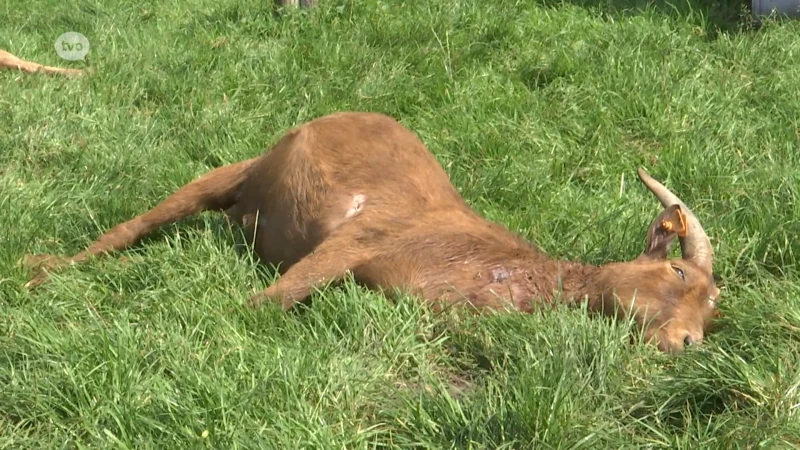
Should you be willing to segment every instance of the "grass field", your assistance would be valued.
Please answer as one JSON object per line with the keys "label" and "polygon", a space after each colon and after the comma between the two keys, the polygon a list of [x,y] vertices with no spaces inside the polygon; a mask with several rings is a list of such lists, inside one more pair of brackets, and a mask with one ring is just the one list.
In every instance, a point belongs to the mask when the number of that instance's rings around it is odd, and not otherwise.
{"label": "grass field", "polygon": [[[322,0],[318,10],[273,16],[270,0],[6,1],[0,10],[0,48],[45,64],[82,67],[57,57],[52,43],[64,31],[79,31],[90,39],[93,76],[79,80],[0,72],[0,396],[0,448],[348,448],[557,448],[782,449],[800,446],[800,270],[800,22],[767,22],[760,28],[749,27],[745,7],[735,2],[681,2],[657,7],[631,1],[430,1]],[[28,278],[16,262],[27,252],[74,254],[111,226],[137,215],[206,170],[259,154],[295,124],[339,110],[379,111],[392,115],[417,132],[444,165],[460,192],[478,211],[527,237],[552,255],[595,263],[632,259],[643,250],[646,227],[661,208],[634,176],[640,165],[677,192],[702,219],[717,251],[715,267],[723,288],[721,329],[702,345],[677,356],[664,356],[648,345],[629,343],[630,325],[592,319],[582,310],[559,309],[544,315],[509,314],[469,318],[435,316],[412,298],[392,303],[351,283],[319,292],[310,308],[287,315],[271,305],[255,312],[240,308],[249,295],[271,283],[269,275],[220,216],[205,214],[159,230],[126,254],[128,263],[107,257],[61,272],[32,293],[22,287]]]}

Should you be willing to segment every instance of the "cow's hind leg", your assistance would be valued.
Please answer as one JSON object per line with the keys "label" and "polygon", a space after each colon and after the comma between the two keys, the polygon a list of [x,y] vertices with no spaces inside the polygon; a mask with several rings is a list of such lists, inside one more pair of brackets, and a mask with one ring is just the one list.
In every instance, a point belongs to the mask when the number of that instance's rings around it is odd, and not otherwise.
{"label": "cow's hind leg", "polygon": [[370,248],[358,244],[351,234],[342,229],[337,233],[321,243],[310,253],[295,263],[269,287],[251,297],[249,301],[249,307],[257,307],[266,301],[273,301],[281,304],[284,310],[291,309],[295,303],[301,302],[307,298],[314,290],[336,281],[343,279],[347,273],[368,262],[374,254]]}
{"label": "cow's hind leg", "polygon": [[75,75],[81,75],[85,72],[79,69],[73,69],[47,66],[22,59],[4,50],[0,50],[0,69],[18,70],[29,73],[41,72],[48,74]]}
{"label": "cow's hind leg", "polygon": [[125,249],[135,244],[143,237],[159,227],[208,210],[224,210],[234,204],[240,187],[247,175],[247,170],[257,158],[248,160],[215,169],[205,174],[198,179],[185,185],[149,211],[110,229],[84,250],[70,257],[62,257],[50,255],[25,255],[21,263],[33,271],[32,278],[25,287],[40,285],[47,277],[47,273],[68,265],[82,262],[91,257]]}

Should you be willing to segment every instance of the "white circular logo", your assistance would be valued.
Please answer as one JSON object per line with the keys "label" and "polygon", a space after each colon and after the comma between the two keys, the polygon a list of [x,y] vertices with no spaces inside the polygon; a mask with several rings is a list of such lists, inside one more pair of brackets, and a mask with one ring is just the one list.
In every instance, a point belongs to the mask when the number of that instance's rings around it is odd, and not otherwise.
{"label": "white circular logo", "polygon": [[88,39],[82,34],[77,32],[66,32],[59,36],[55,42],[55,49],[58,55],[63,59],[72,61],[83,60],[88,53],[89,52],[90,46]]}

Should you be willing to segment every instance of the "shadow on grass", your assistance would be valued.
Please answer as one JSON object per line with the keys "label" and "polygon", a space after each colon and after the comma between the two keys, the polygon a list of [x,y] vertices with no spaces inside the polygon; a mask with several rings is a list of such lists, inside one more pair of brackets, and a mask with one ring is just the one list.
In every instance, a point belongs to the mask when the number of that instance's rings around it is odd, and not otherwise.
{"label": "shadow on grass", "polygon": [[699,25],[705,31],[705,35],[708,40],[714,40],[721,34],[734,33],[750,29],[753,24],[749,0],[687,0],[672,2],[657,2],[649,0],[536,0],[540,5],[548,7],[557,7],[566,3],[592,10],[604,17],[615,18],[629,17],[643,13],[648,10],[656,12],[672,19],[684,19],[694,15]]}
{"label": "shadow on grass", "polygon": [[225,251],[233,251],[240,260],[252,258],[256,264],[259,278],[268,286],[277,277],[279,268],[272,265],[261,262],[252,245],[247,240],[244,234],[244,229],[227,220],[223,213],[217,212],[205,212],[198,215],[186,218],[178,222],[163,226],[144,237],[136,247],[146,247],[149,242],[161,241],[175,234],[176,230],[189,231],[200,233],[208,230],[213,236],[215,241],[227,247]]}

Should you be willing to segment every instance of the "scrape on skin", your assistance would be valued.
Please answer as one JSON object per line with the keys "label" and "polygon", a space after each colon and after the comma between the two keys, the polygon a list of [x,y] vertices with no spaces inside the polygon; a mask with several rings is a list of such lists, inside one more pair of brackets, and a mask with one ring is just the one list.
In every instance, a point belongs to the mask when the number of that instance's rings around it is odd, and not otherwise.
{"label": "scrape on skin", "polygon": [[349,219],[353,217],[361,211],[366,200],[366,196],[362,194],[358,194],[353,197],[353,200],[350,208],[346,211],[345,216],[346,219]]}
{"label": "scrape on skin", "polygon": [[506,280],[510,277],[510,272],[506,268],[502,267],[498,267],[491,270],[492,282],[502,282]]}

